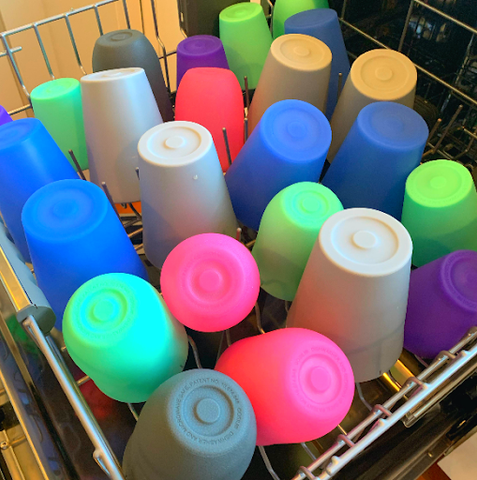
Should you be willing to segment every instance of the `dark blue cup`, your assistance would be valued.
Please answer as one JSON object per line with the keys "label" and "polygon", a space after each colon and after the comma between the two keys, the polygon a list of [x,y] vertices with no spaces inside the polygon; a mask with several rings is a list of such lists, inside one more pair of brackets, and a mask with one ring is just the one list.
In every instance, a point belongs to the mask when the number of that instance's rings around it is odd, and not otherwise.
{"label": "dark blue cup", "polygon": [[331,119],[334,110],[337,102],[338,94],[338,89],[339,73],[342,73],[342,85],[344,85],[350,70],[350,65],[337,14],[335,10],[324,8],[302,11],[290,17],[285,22],[285,34],[302,34],[312,36],[324,42],[330,49],[332,53],[332,61],[326,113],[327,118]]}
{"label": "dark blue cup", "polygon": [[62,180],[45,186],[33,194],[25,204],[22,215],[22,220],[38,284],[44,293],[57,317],[56,327],[60,330],[64,310],[69,299],[82,284],[96,276],[108,273],[127,273],[148,279],[146,270],[119,219],[101,188],[89,182],[78,180]]}
{"label": "dark blue cup", "polygon": [[21,214],[24,204],[33,193],[48,183],[64,179],[78,179],[76,172],[46,129],[40,121],[34,118],[26,118],[4,124],[0,128],[0,209],[7,227],[16,245],[27,262],[31,261],[21,221]]}
{"label": "dark blue cup", "polygon": [[282,100],[268,108],[227,172],[225,177],[236,216],[244,225],[257,230],[264,210],[273,197],[284,188],[295,183],[306,181],[318,181],[331,141],[331,128],[324,114],[311,104],[298,100]]}
{"label": "dark blue cup", "polygon": [[408,107],[392,102],[377,102],[368,105],[362,109],[334,159],[322,182],[336,194],[345,208],[366,207],[379,210],[401,220],[406,180],[410,173],[419,165],[428,136],[428,126],[420,115]]}

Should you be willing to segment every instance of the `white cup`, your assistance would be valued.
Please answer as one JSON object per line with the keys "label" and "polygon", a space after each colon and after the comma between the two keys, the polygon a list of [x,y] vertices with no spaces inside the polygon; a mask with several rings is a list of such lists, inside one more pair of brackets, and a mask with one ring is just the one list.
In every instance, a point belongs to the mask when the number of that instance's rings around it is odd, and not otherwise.
{"label": "white cup", "polygon": [[327,159],[331,163],[362,108],[371,103],[379,101],[392,101],[413,108],[417,78],[417,71],[411,60],[404,55],[396,51],[384,49],[375,49],[367,52],[359,56],[352,65],[350,72],[339,98],[330,123],[332,128],[333,137]]}
{"label": "white cup", "polygon": [[315,330],[331,339],[344,351],[350,362],[357,382],[367,381],[378,377],[389,370],[401,355],[411,267],[412,242],[409,234],[402,224],[389,215],[376,210],[361,208],[352,208],[338,212],[325,221],[310,256],[288,316],[287,325]]}
{"label": "white cup", "polygon": [[312,104],[324,113],[326,109],[329,81],[330,77],[332,56],[331,51],[325,43],[311,36],[298,34],[290,34],[278,37],[273,43],[269,52],[250,106],[249,115],[249,126],[250,132],[254,129],[264,113],[271,105],[281,100],[292,99],[302,100]]}
{"label": "white cup", "polygon": [[126,203],[140,201],[139,183],[136,172],[138,161],[137,144],[142,134],[154,126],[163,122],[150,85],[142,68],[123,68],[92,73],[81,78],[81,84],[85,130],[91,181],[101,187],[102,181],[106,183],[114,203]]}
{"label": "white cup", "polygon": [[235,237],[237,224],[217,153],[210,132],[204,127],[196,123],[185,121],[163,123],[147,131],[140,139],[138,149],[140,157],[139,166],[145,253],[149,259],[156,267],[160,268],[168,255],[180,242],[192,236],[203,233],[220,233]]}

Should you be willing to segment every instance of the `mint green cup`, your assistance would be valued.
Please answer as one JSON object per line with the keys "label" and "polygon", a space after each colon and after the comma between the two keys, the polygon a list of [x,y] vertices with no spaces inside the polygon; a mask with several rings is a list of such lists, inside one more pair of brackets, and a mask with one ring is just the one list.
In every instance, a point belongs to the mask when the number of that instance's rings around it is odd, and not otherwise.
{"label": "mint green cup", "polygon": [[185,328],[173,317],[159,293],[146,281],[133,275],[125,274],[106,274],[93,278],[81,286],[72,296],[65,310],[63,321],[63,335],[68,352],[73,360],[96,384],[101,391],[113,399],[124,402],[133,403],[146,401],[158,386],[169,378],[183,370],[188,355],[188,342]]}
{"label": "mint green cup", "polygon": [[68,152],[72,150],[82,170],[88,169],[88,160],[83,119],[83,112],[80,82],[72,78],[63,78],[49,81],[36,87],[31,93],[31,100],[35,117],[41,121],[72,165],[76,169]]}
{"label": "mint green cup", "polygon": [[261,286],[264,290],[275,297],[285,300],[292,301],[295,295],[309,257],[322,225],[330,216],[344,208],[337,196],[329,189],[320,184],[312,182],[300,182],[287,187],[279,192],[270,202],[266,208],[261,220],[257,238],[252,253],[259,267]]}

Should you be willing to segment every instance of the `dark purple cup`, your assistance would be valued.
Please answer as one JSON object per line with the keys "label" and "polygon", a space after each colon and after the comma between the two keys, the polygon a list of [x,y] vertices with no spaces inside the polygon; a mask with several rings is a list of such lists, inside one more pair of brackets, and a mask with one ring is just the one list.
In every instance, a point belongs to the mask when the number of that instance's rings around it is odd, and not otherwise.
{"label": "dark purple cup", "polygon": [[11,122],[12,120],[12,119],[4,107],[0,105],[0,125]]}
{"label": "dark purple cup", "polygon": [[202,67],[213,67],[229,69],[229,67],[222,42],[219,38],[211,35],[194,35],[183,40],[178,44],[177,51],[177,86],[179,86],[181,80],[186,71],[191,68]]}
{"label": "dark purple cup", "polygon": [[459,250],[429,263],[415,270],[411,274],[409,297],[405,328],[404,347],[411,352],[425,358],[433,358],[443,350],[448,350],[458,342],[472,326],[477,326],[477,252],[468,250]]}

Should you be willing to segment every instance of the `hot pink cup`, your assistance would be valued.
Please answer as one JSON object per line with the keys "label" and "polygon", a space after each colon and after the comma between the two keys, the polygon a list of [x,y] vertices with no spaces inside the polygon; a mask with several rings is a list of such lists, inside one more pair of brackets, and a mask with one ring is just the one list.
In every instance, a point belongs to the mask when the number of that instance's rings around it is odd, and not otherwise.
{"label": "hot pink cup", "polygon": [[352,402],[354,393],[354,379],[351,367],[345,355],[337,345],[326,337],[314,331],[298,328],[286,328],[253,337],[243,339],[231,345],[218,360],[215,369],[227,375],[240,385],[251,401],[257,419],[257,445],[265,445],[306,442],[320,437],[332,431],[343,419],[348,412]]}
{"label": "hot pink cup", "polygon": [[236,240],[226,235],[211,233],[205,233],[188,238],[173,249],[164,262],[160,280],[163,297],[171,312],[177,320],[192,329],[204,332],[213,332],[227,329],[239,323],[249,314],[258,298],[260,283],[259,271],[254,259],[246,247]]}

